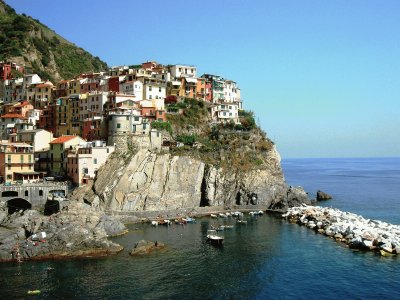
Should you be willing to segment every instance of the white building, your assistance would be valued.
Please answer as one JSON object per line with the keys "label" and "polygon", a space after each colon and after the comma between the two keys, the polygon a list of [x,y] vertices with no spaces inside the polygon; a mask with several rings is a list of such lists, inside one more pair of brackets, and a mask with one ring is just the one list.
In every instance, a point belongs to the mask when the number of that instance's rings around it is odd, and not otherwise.
{"label": "white building", "polygon": [[211,113],[213,120],[217,122],[226,123],[232,121],[237,124],[240,123],[239,118],[238,112],[239,110],[239,104],[237,103],[225,103],[223,104],[215,104],[211,109]]}
{"label": "white building", "polygon": [[38,109],[32,109],[28,111],[27,112],[26,116],[28,119],[28,123],[32,123],[35,127],[39,121],[40,117],[42,113],[42,110]]}
{"label": "white building", "polygon": [[175,78],[186,77],[192,77],[196,78],[197,76],[197,71],[196,67],[192,66],[184,65],[174,65],[169,67],[171,75]]}
{"label": "white building", "polygon": [[18,142],[23,142],[33,146],[33,148],[34,152],[39,151],[48,150],[50,146],[49,147],[49,143],[53,140],[54,140],[53,133],[50,132],[43,129],[35,129],[33,130],[22,130],[17,133],[17,136]]}
{"label": "white building", "polygon": [[158,99],[165,99],[166,97],[166,84],[155,79],[147,79],[149,80],[145,80],[145,83],[143,87],[143,99],[147,100]]}
{"label": "white building", "polygon": [[80,185],[85,184],[94,179],[96,175],[97,171],[106,161],[109,155],[115,151],[115,146],[106,146],[106,143],[102,141],[94,141],[92,142],[88,142],[81,145],[76,148],[75,152],[69,153],[67,157],[67,175],[71,178],[73,182]]}
{"label": "white building", "polygon": [[143,84],[141,81],[135,80],[137,81],[126,81],[121,83],[120,86],[120,92],[124,94],[130,95],[134,95],[137,102],[143,99]]}

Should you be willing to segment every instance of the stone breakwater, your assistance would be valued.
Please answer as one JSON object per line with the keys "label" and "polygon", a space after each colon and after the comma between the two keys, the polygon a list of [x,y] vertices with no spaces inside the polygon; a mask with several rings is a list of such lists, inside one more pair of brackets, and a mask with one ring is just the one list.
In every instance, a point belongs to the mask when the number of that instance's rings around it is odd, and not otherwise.
{"label": "stone breakwater", "polygon": [[400,226],[387,223],[381,221],[366,219],[361,216],[347,212],[343,212],[337,209],[323,207],[305,205],[301,207],[295,207],[289,208],[287,212],[281,216],[293,223],[298,223],[316,231],[316,232],[335,239],[336,241],[345,243],[349,248],[375,251],[385,256],[396,255],[400,250]]}

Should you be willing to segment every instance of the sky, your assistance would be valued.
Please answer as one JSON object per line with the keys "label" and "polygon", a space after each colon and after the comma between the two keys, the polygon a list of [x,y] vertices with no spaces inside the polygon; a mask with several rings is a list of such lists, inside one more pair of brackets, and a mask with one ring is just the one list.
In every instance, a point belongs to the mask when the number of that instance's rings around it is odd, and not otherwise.
{"label": "sky", "polygon": [[237,0],[173,0],[65,1],[43,0],[5,0],[19,13],[25,13],[42,22],[70,41],[99,57],[110,66],[136,64],[151,60],[164,64],[188,64],[197,66],[199,75],[206,73],[217,74],[237,82],[240,87],[244,108],[255,112],[257,121],[272,140],[283,158],[320,157],[377,157],[400,156],[400,0],[278,0],[274,1],[264,0],[241,1]]}

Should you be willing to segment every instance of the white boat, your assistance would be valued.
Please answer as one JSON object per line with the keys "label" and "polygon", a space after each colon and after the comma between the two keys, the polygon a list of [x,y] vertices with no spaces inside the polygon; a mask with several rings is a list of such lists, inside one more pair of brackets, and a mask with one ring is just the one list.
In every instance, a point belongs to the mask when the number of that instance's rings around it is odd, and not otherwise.
{"label": "white boat", "polygon": [[237,220],[237,223],[240,224],[247,224],[247,220]]}
{"label": "white boat", "polygon": [[207,233],[207,240],[211,243],[215,245],[222,245],[224,240],[224,237],[217,235],[217,234],[216,230],[208,230]]}
{"label": "white boat", "polygon": [[230,229],[234,228],[234,225],[223,225],[224,227],[224,229]]}
{"label": "white boat", "polygon": [[263,215],[265,213],[261,210],[259,211],[258,212],[259,215]]}
{"label": "white boat", "polygon": [[227,215],[223,213],[219,213],[219,216],[225,218],[227,218]]}
{"label": "white boat", "polygon": [[210,217],[213,218],[218,218],[218,216],[214,214],[210,214]]}

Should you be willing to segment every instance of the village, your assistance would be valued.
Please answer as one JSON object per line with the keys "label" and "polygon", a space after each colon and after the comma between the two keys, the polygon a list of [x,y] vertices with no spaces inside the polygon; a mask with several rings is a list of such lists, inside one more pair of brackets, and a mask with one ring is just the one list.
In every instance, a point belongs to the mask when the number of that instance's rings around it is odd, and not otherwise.
{"label": "village", "polygon": [[36,182],[53,181],[69,181],[76,186],[84,185],[94,180],[97,171],[106,161],[109,155],[124,144],[127,137],[147,144],[152,148],[159,149],[172,141],[166,141],[152,123],[167,123],[167,114],[180,114],[178,103],[186,99],[206,102],[211,121],[216,124],[221,123],[240,124],[239,113],[242,109],[240,90],[235,81],[225,79],[220,76],[208,74],[198,76],[196,67],[188,65],[163,65],[153,61],[149,61],[138,65],[113,67],[104,72],[81,74],[72,79],[54,83],[29,72],[28,68],[9,62],[0,62],[0,182],[5,186],[31,184]]}

